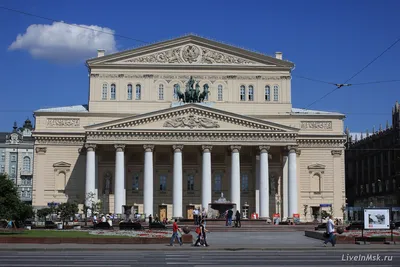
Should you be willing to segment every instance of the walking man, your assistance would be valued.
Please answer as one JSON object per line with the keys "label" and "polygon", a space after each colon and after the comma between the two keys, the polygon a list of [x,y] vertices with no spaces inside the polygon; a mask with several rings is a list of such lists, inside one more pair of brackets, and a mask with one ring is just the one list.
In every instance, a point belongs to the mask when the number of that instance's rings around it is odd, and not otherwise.
{"label": "walking man", "polygon": [[330,242],[334,248],[336,242],[334,232],[334,223],[332,219],[333,217],[334,216],[330,215],[326,225],[326,232],[327,238],[324,243],[324,246],[326,246],[328,242]]}
{"label": "walking man", "polygon": [[181,246],[182,246],[182,242],[178,235],[179,228],[177,223],[177,219],[175,219],[173,225],[173,234],[172,234],[170,242],[170,246],[173,246],[173,244],[176,238],[177,240],[178,238],[178,241],[180,245]]}

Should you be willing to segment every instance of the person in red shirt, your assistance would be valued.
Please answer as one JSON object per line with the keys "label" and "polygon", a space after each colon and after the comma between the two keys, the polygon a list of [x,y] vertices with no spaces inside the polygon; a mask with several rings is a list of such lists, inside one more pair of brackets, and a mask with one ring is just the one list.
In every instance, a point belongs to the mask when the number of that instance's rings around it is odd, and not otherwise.
{"label": "person in red shirt", "polygon": [[173,246],[173,244],[176,238],[177,240],[178,238],[178,241],[180,245],[181,246],[182,246],[182,242],[178,235],[178,231],[180,230],[177,223],[177,219],[176,218],[173,224],[173,232],[170,242],[170,246]]}

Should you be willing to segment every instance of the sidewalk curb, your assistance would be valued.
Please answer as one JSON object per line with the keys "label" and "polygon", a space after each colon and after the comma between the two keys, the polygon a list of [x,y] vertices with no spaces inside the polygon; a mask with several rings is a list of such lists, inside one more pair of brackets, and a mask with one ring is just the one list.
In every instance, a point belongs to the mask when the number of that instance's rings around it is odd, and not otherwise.
{"label": "sidewalk curb", "polygon": [[345,247],[344,248],[338,247],[333,248],[329,247],[299,247],[291,248],[287,247],[279,248],[244,248],[228,248],[194,247],[179,247],[179,246],[171,248],[166,247],[156,248],[143,248],[127,247],[123,248],[119,247],[114,249],[109,247],[99,248],[56,248],[52,247],[48,248],[0,248],[0,252],[3,251],[128,251],[132,251],[133,248],[136,251],[179,251],[194,250],[221,251],[313,251],[318,250],[327,251],[325,250],[334,251],[375,251],[373,252],[382,251],[393,251],[391,250],[399,251],[399,246],[387,246],[383,245],[383,246],[379,248],[375,247],[369,248],[367,246]]}

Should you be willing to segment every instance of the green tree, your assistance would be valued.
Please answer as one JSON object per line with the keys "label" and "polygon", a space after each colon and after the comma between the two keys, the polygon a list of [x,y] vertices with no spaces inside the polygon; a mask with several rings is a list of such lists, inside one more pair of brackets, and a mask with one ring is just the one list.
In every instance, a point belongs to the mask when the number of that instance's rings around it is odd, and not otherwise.
{"label": "green tree", "polygon": [[75,216],[75,214],[79,212],[78,206],[76,203],[72,203],[66,202],[68,203],[63,203],[58,206],[57,210],[60,214],[61,221],[64,223],[70,220],[70,218]]}
{"label": "green tree", "polygon": [[17,188],[13,182],[4,174],[0,174],[0,214],[1,218],[0,219],[4,219],[9,220],[11,219],[17,222],[24,222],[25,220],[34,216],[34,213],[31,205],[26,204],[20,200]]}
{"label": "green tree", "polygon": [[51,209],[49,208],[44,208],[42,209],[41,209],[37,211],[37,215],[39,218],[40,219],[45,220],[47,216],[51,214]]}

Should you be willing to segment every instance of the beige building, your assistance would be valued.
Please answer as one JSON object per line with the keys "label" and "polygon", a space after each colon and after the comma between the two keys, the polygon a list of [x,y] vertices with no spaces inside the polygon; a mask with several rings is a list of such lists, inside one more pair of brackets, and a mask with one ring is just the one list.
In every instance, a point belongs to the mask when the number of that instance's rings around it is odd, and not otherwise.
{"label": "beige building", "polygon": [[[284,219],[300,214],[302,220],[312,220],[311,213],[322,204],[332,204],[334,217],[342,218],[341,206],[345,203],[344,178],[344,153],[343,114],[293,108],[291,96],[291,74],[294,64],[282,59],[282,52],[272,57],[195,36],[190,35],[175,39],[109,55],[103,50],[98,50],[98,57],[87,61],[90,83],[88,105],[41,109],[36,111],[33,206],[45,206],[50,202],[78,201],[83,204],[88,193],[95,193],[95,197],[102,202],[104,211],[118,214],[123,212],[122,205],[132,205],[140,214],[191,218],[193,208],[202,207],[208,210],[208,205],[223,196],[235,204],[245,217],[256,211],[262,219],[277,213]],[[190,99],[181,96],[180,92],[191,91],[191,85],[202,93],[208,88],[209,94],[203,94],[201,103],[183,103]],[[307,218],[303,213],[307,204]]]}

